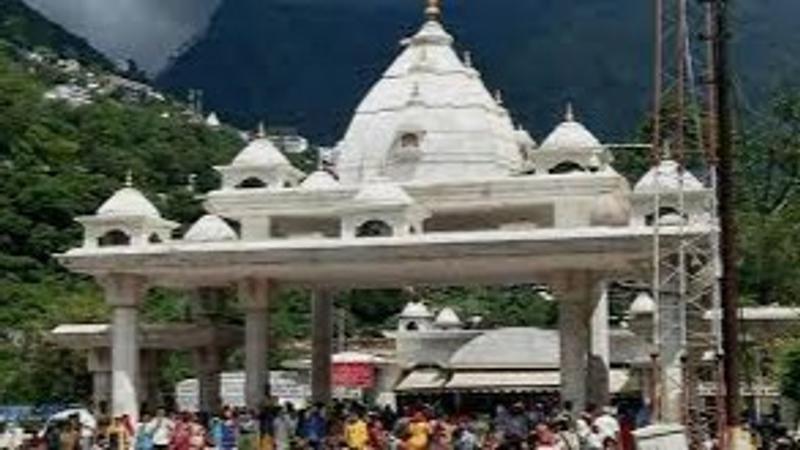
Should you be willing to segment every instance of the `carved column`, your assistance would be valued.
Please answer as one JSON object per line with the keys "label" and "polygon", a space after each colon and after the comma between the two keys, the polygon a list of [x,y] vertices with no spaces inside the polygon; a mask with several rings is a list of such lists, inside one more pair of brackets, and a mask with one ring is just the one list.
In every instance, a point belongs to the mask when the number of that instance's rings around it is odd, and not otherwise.
{"label": "carved column", "polygon": [[269,392],[268,352],[269,348],[269,302],[272,286],[269,280],[263,279],[247,279],[240,284],[240,295],[245,313],[245,394],[247,407],[255,409],[261,406]]}
{"label": "carved column", "polygon": [[553,275],[549,283],[558,297],[559,305],[560,362],[561,392],[562,400],[571,402],[575,411],[582,411],[588,402],[589,364],[591,354],[592,334],[592,316],[597,299],[597,277],[587,271],[566,271]]}
{"label": "carved column", "polygon": [[332,363],[333,341],[333,290],[320,288],[312,291],[312,381],[312,400],[316,402],[329,403],[332,397]]}
{"label": "carved column", "polygon": [[609,302],[607,286],[605,283],[600,283],[597,290],[599,297],[593,309],[591,320],[591,348],[589,366],[589,384],[588,401],[599,406],[610,405],[610,342],[609,319]]}
{"label": "carved column", "polygon": [[139,344],[138,321],[138,308],[146,291],[146,280],[141,277],[126,275],[114,275],[106,277],[101,280],[105,293],[106,302],[111,306],[112,345],[111,350],[112,382],[112,412],[113,416],[128,415],[134,422],[138,420],[139,414],[137,388],[139,373]]}

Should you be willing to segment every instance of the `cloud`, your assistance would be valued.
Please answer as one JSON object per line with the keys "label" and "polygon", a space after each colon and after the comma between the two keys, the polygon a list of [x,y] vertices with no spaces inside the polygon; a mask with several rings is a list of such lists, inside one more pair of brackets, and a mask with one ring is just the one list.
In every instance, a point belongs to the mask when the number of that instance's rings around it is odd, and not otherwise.
{"label": "cloud", "polygon": [[193,37],[204,29],[214,11],[223,0],[24,0],[30,5],[74,33],[86,38],[97,48],[112,58],[118,60],[133,59],[150,72],[155,72],[164,66],[172,54]]}

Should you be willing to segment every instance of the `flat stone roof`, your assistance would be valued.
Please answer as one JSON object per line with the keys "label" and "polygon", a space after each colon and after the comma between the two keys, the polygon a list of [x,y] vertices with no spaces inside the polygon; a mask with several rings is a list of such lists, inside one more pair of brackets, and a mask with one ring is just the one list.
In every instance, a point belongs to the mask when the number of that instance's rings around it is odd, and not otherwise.
{"label": "flat stone roof", "polygon": [[[146,276],[155,284],[198,286],[225,285],[248,276],[270,278],[280,283],[304,286],[323,285],[347,287],[394,287],[415,284],[494,284],[532,282],[538,276],[566,269],[593,271],[621,275],[638,270],[652,258],[653,228],[643,227],[597,227],[474,232],[432,233],[402,237],[346,239],[300,239],[251,242],[191,243],[177,242],[139,247],[78,248],[56,257],[71,271],[95,275],[124,274]],[[660,230],[662,246],[679,237],[679,229],[665,227]],[[690,226],[683,231],[691,236],[708,233],[708,227]]]}
{"label": "flat stone roof", "polygon": [[[178,350],[204,347],[213,344],[223,347],[238,345],[244,342],[244,334],[241,327],[229,326],[212,326],[201,324],[173,323],[169,324],[144,324],[140,326],[140,344],[141,348]],[[82,350],[98,348],[111,348],[111,324],[63,324],[56,327],[49,332],[49,340],[62,347]]]}

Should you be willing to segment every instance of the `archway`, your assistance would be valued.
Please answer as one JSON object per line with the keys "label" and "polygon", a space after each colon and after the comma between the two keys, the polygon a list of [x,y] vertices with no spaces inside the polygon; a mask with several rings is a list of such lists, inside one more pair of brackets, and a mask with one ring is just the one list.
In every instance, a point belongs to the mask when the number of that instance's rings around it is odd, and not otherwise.
{"label": "archway", "polygon": [[586,170],[580,164],[570,161],[566,161],[560,163],[549,170],[549,174],[567,174],[575,172],[583,172]]}
{"label": "archway", "polygon": [[391,237],[393,234],[393,230],[391,226],[384,221],[376,220],[370,220],[359,226],[356,231],[356,237]]}
{"label": "archway", "polygon": [[235,187],[242,189],[255,189],[268,187],[266,183],[260,179],[255,177],[251,177],[244,180]]}
{"label": "archway", "polygon": [[98,240],[98,245],[101,247],[122,246],[126,246],[130,245],[130,236],[124,232],[120,230],[113,230],[108,232],[102,236]]}

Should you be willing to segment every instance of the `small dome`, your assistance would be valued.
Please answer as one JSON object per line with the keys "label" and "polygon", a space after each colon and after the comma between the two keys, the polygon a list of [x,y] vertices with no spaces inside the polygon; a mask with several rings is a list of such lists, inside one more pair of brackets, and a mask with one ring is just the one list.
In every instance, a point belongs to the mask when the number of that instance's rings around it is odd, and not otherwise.
{"label": "small dome", "polygon": [[411,205],[415,203],[414,199],[410,197],[404,189],[397,184],[384,180],[378,180],[373,182],[363,185],[355,197],[355,201],[360,203],[372,205],[402,206],[407,205]]}
{"label": "small dome", "polygon": [[317,170],[311,174],[301,183],[300,188],[308,190],[319,190],[336,189],[340,187],[339,182],[335,179],[331,173],[325,170]]}
{"label": "small dome", "polygon": [[532,148],[536,146],[536,142],[531,136],[528,131],[522,128],[517,128],[515,132],[516,139],[518,144],[525,147]]}
{"label": "small dome", "polygon": [[[650,169],[636,184],[634,188],[634,192],[641,193],[651,193],[659,190],[663,192],[676,191],[680,190],[680,184],[681,176],[679,173],[680,166],[675,160],[666,159],[661,161],[658,167]],[[684,190],[693,191],[704,190],[705,188],[701,182],[692,174],[688,170],[684,170],[682,174]]]}
{"label": "small dome", "polygon": [[605,194],[598,197],[595,201],[590,217],[591,224],[595,226],[624,226],[628,225],[630,218],[630,203],[619,195],[613,194]]}
{"label": "small dome", "polygon": [[436,325],[441,328],[456,328],[461,326],[462,324],[461,320],[453,309],[448,307],[445,307],[440,311],[435,320]]}
{"label": "small dome", "polygon": [[409,302],[404,308],[400,315],[401,318],[431,318],[433,315],[429,310],[425,304],[421,302]]}
{"label": "small dome", "polygon": [[206,125],[213,128],[222,126],[221,125],[221,123],[216,113],[215,112],[211,112],[207,117],[205,123],[206,121]]}
{"label": "small dome", "polygon": [[655,313],[657,306],[652,296],[648,292],[642,291],[636,297],[629,309],[629,313],[631,316],[646,315],[651,315]]}
{"label": "small dome", "polygon": [[541,150],[579,149],[592,150],[598,150],[602,148],[600,141],[587,129],[580,123],[575,121],[571,106],[568,105],[564,122],[558,125],[543,142],[540,147]]}
{"label": "small dome", "polygon": [[271,141],[265,137],[258,137],[247,145],[234,159],[231,166],[253,166],[266,167],[289,166],[291,165],[287,158],[283,155]]}
{"label": "small dome", "polygon": [[117,191],[107,200],[103,203],[97,211],[97,216],[140,216],[154,218],[161,218],[160,213],[152,203],[138,190],[129,185]]}
{"label": "small dome", "polygon": [[209,214],[202,217],[188,230],[183,239],[192,242],[216,242],[237,240],[238,237],[236,233],[223,219],[218,216]]}

